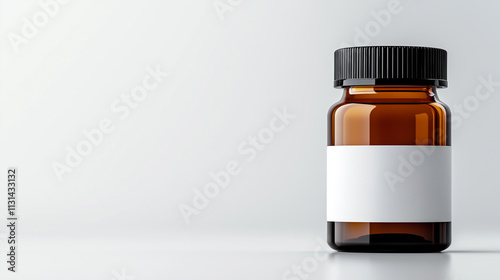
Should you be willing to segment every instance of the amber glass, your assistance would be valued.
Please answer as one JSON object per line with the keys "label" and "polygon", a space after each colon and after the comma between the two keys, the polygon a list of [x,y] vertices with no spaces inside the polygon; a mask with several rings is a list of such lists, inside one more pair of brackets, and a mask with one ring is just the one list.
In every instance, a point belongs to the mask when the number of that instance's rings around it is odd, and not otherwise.
{"label": "amber glass", "polygon": [[[451,145],[450,130],[451,126],[450,111],[446,106],[437,99],[435,87],[417,86],[357,86],[344,89],[344,94],[340,102],[332,106],[329,112],[329,125],[328,142],[329,146],[346,145],[426,145],[447,146]],[[384,223],[342,222],[328,221],[328,243],[334,249],[341,251],[366,252],[435,252],[445,250],[451,243],[451,221],[420,223]]]}

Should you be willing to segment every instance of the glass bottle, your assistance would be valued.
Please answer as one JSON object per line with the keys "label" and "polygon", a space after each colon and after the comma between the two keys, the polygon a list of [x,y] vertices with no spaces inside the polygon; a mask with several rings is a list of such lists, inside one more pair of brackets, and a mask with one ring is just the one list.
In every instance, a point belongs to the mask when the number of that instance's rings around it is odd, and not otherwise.
{"label": "glass bottle", "polygon": [[433,252],[445,250],[451,243],[451,143],[450,133],[451,122],[449,109],[438,99],[436,89],[446,87],[446,50],[422,47],[383,46],[379,47],[359,47],[340,49],[335,54],[335,86],[344,88],[343,98],[330,108],[328,120],[328,161],[327,194],[328,242],[331,247],[340,251],[373,252]]}

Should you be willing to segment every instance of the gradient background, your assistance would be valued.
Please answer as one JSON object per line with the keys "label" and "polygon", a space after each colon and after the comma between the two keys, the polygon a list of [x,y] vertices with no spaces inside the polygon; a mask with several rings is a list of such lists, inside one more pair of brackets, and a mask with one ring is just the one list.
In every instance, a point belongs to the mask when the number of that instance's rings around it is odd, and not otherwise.
{"label": "gradient background", "polygon": [[[120,279],[116,273],[126,272],[138,279],[283,279],[285,271],[307,258],[326,237],[325,172],[326,110],[341,97],[341,91],[333,89],[333,50],[348,45],[415,45],[439,47],[448,50],[449,88],[438,92],[441,98],[462,121],[453,129],[453,244],[448,253],[425,255],[346,254],[332,253],[307,276],[311,279],[400,279],[404,275],[410,279],[499,279],[500,252],[500,187],[497,181],[500,154],[498,120],[500,116],[500,85],[493,87],[489,98],[477,101],[473,95],[482,78],[500,82],[500,38],[498,29],[500,2],[490,1],[235,1],[164,1],[158,0],[124,1],[70,0],[16,51],[10,40],[11,33],[21,34],[24,20],[43,10],[37,1],[0,0],[0,158],[4,175],[8,166],[19,168],[19,274],[5,272],[5,218],[1,221],[0,275],[8,279]],[[52,168],[53,161],[64,162],[67,146],[74,147],[83,139],[82,130],[96,128],[102,118],[112,118],[117,127],[60,183]],[[192,202],[194,191],[211,181],[209,173],[223,170],[230,160],[240,161],[242,170],[188,225],[180,215],[179,204]],[[141,83],[148,66],[157,66],[171,74],[122,121],[109,109],[112,102]],[[243,141],[267,127],[275,109],[285,108],[296,117],[250,163],[236,150]],[[375,17],[393,4],[399,10],[382,24]],[[220,17],[213,6],[219,2],[232,8]],[[6,189],[0,192],[0,212],[6,214]]]}

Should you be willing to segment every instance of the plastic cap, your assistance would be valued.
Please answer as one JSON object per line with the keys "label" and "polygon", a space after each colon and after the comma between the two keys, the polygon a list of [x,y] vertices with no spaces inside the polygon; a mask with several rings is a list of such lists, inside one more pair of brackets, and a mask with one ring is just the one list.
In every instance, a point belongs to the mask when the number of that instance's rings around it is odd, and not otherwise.
{"label": "plastic cap", "polygon": [[435,86],[439,88],[444,88],[448,86],[447,77],[447,53],[444,49],[426,47],[406,46],[366,46],[362,47],[349,47],[336,50],[334,54],[335,65],[334,72],[334,86],[338,88],[344,87],[366,85],[418,85]]}

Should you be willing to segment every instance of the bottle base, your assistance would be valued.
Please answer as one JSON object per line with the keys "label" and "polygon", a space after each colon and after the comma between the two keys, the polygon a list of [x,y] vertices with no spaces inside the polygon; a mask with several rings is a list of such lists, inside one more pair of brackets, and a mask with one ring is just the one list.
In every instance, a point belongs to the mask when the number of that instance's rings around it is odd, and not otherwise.
{"label": "bottle base", "polygon": [[451,222],[433,223],[356,223],[334,222],[328,222],[328,243],[331,248],[341,252],[368,252],[391,253],[422,253],[439,252],[448,248],[451,243]]}
{"label": "bottle base", "polygon": [[388,244],[373,245],[375,244],[367,245],[359,245],[345,244],[337,245],[339,244],[328,243],[331,248],[337,251],[342,252],[348,252],[371,253],[434,253],[443,251],[448,248],[450,244],[425,245],[405,244],[396,243],[394,244],[386,243]]}

